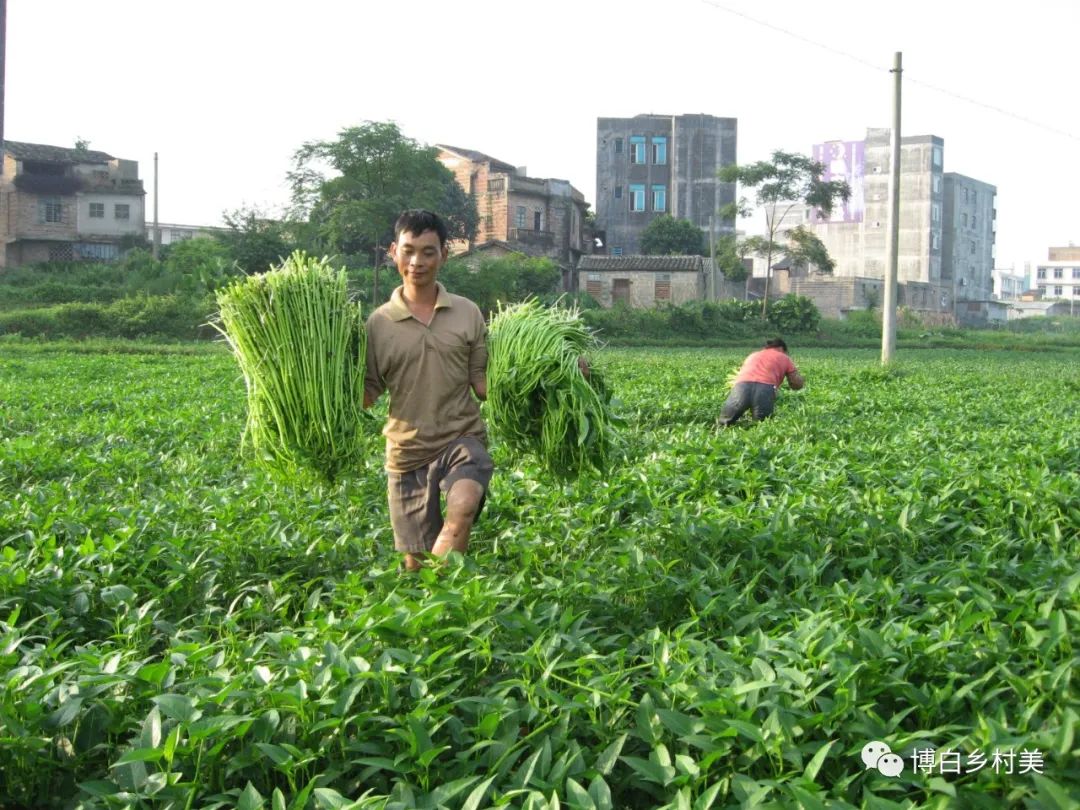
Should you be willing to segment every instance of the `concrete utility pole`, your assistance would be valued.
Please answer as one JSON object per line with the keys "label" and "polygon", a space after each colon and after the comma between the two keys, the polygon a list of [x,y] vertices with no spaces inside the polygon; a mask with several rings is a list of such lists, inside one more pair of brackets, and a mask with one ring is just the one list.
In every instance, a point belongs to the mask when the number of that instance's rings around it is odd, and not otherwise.
{"label": "concrete utility pole", "polygon": [[894,56],[894,68],[893,117],[891,137],[891,157],[889,187],[889,218],[886,245],[887,263],[884,290],[881,363],[886,365],[892,362],[896,345],[896,320],[900,195],[901,133],[901,97],[902,53],[897,51]]}
{"label": "concrete utility pole", "polygon": [[160,248],[160,232],[158,216],[158,189],[159,185],[158,174],[158,153],[154,152],[154,182],[153,215],[152,250],[152,257],[156,262],[159,258]]}
{"label": "concrete utility pole", "polygon": [[5,98],[4,94],[5,76],[6,50],[6,10],[7,0],[0,0],[0,150],[2,150],[4,143],[4,120]]}
{"label": "concrete utility pole", "polygon": [[718,297],[717,290],[718,282],[716,264],[715,233],[715,215],[710,215],[709,238],[710,255],[711,261],[709,284],[709,300],[715,301]]}

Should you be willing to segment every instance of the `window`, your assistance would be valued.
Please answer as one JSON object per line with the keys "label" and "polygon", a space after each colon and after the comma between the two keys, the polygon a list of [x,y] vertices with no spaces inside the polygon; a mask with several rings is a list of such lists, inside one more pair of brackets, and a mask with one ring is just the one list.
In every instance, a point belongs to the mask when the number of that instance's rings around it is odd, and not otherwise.
{"label": "window", "polygon": [[962,227],[967,227],[968,223],[968,215],[964,212],[961,217],[961,223]]}
{"label": "window", "polygon": [[932,189],[934,194],[940,193],[941,187],[941,177],[938,175],[934,175],[932,179]]}
{"label": "window", "polygon": [[128,220],[130,217],[130,204],[115,204],[114,209],[114,218],[118,220]]}
{"label": "window", "polygon": [[969,253],[973,255],[976,253],[976,244],[974,240],[969,240]]}
{"label": "window", "polygon": [[632,184],[629,186],[630,196],[630,211],[635,212],[642,212],[646,210],[645,201],[645,184]]}
{"label": "window", "polygon": [[599,273],[590,273],[587,275],[586,288],[586,292],[595,298],[600,296],[602,289],[601,277]]}
{"label": "window", "polygon": [[620,246],[615,246],[611,248],[611,255],[615,256],[619,256],[623,255],[623,248]]}
{"label": "window", "polygon": [[622,199],[622,185],[617,185],[614,190],[614,199]]}
{"label": "window", "polygon": [[47,197],[39,200],[39,222],[44,223],[62,223],[62,206],[59,198],[51,197]]}
{"label": "window", "polygon": [[105,207],[104,203],[94,203],[92,201],[89,205],[89,218],[104,218],[105,214]]}
{"label": "window", "polygon": [[972,215],[971,222],[971,226],[973,229],[977,229],[977,217],[974,215]]}
{"label": "window", "polygon": [[505,178],[501,177],[488,179],[487,187],[488,193],[501,193],[505,188]]}
{"label": "window", "polygon": [[623,151],[623,138],[616,138],[614,141],[614,152],[617,154],[621,154]]}
{"label": "window", "polygon": [[1075,281],[1075,279],[1080,279],[1080,268],[1073,268],[1072,271],[1072,277]]}
{"label": "window", "polygon": [[934,156],[932,157],[934,166],[942,166],[942,148],[939,146],[934,146],[932,151]]}
{"label": "window", "polygon": [[485,229],[490,232],[494,230],[494,217],[488,214],[485,218]]}
{"label": "window", "polygon": [[533,229],[536,231],[542,231],[542,212],[539,208],[534,211],[534,225]]}
{"label": "window", "polygon": [[666,212],[666,185],[652,185],[653,211],[658,212]]}
{"label": "window", "polygon": [[630,162],[633,164],[642,164],[646,163],[646,145],[644,136],[630,136]]}
{"label": "window", "polygon": [[1080,296],[1080,285],[1074,285],[1072,288],[1072,292],[1073,296]]}
{"label": "window", "polygon": [[1037,279],[1046,279],[1046,268],[1037,268]]}
{"label": "window", "polygon": [[968,190],[966,187],[962,187],[962,198],[964,203],[968,202],[968,196],[969,198]]}
{"label": "window", "polygon": [[119,246],[115,244],[83,243],[77,243],[75,246],[75,251],[79,258],[86,260],[99,260],[106,261],[118,259],[120,254]]}
{"label": "window", "polygon": [[1063,287],[1060,285],[1056,285],[1054,288],[1054,296],[1059,297],[1063,296]]}
{"label": "window", "polygon": [[652,139],[652,162],[657,165],[663,165],[667,163],[667,140],[666,136],[654,136]]}
{"label": "window", "polygon": [[657,274],[654,281],[654,298],[657,300],[671,300],[671,294],[670,274]]}
{"label": "window", "polygon": [[526,222],[526,208],[523,206],[517,206],[515,214],[515,226],[518,228],[525,228]]}
{"label": "window", "polygon": [[940,222],[941,216],[941,209],[939,203],[932,203],[932,222]]}
{"label": "window", "polygon": [[1063,268],[1054,268],[1053,277],[1055,280],[1063,278]]}
{"label": "window", "polygon": [[937,231],[932,231],[931,238],[931,249],[936,251],[940,249],[940,233]]}

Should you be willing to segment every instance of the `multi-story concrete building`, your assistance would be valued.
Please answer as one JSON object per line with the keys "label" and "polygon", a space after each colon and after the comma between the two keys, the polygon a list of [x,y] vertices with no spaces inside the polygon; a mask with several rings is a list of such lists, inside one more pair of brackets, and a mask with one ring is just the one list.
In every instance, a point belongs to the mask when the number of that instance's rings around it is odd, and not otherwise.
{"label": "multi-story concrete building", "polygon": [[565,180],[528,178],[525,167],[517,167],[477,151],[439,144],[439,160],[453,172],[459,185],[475,199],[480,219],[477,235],[472,243],[459,242],[452,245],[453,252],[458,253],[497,241],[501,246],[530,255],[552,258],[566,271],[573,271],[581,256],[591,251],[591,239],[586,221],[587,206],[583,194]]}
{"label": "multi-story concrete building", "polygon": [[1013,267],[1007,268],[994,268],[992,275],[993,288],[992,297],[998,300],[1018,300],[1025,291],[1027,279],[1023,273],[1016,273]]}
{"label": "multi-story concrete building", "polygon": [[1038,263],[1035,273],[1035,287],[1042,299],[1060,299],[1072,302],[1080,301],[1080,248],[1071,247],[1051,247],[1048,252],[1048,261]]}
{"label": "multi-story concrete building", "polygon": [[942,280],[953,284],[953,297],[957,305],[967,301],[984,301],[992,298],[994,290],[994,267],[996,224],[996,187],[956,173],[945,173],[945,179],[942,273]]}
{"label": "multi-story concrete building", "polygon": [[[810,227],[825,244],[836,265],[833,275],[837,277],[883,278],[886,270],[886,242],[889,206],[888,193],[891,157],[889,129],[869,128],[864,141],[833,141],[813,146],[813,157],[825,166],[824,180],[846,180],[851,187],[852,195],[848,203],[836,206],[828,217],[802,206],[796,206],[782,226],[785,230],[801,224]],[[901,200],[898,253],[898,282],[911,281],[937,285],[942,281],[942,224],[944,211],[943,140],[933,135],[901,138]]]}
{"label": "multi-story concrete building", "polygon": [[[993,271],[996,229],[996,187],[966,176],[944,172],[944,141],[935,135],[921,135],[901,138],[900,205],[897,278],[901,286],[899,303],[924,312],[958,312],[957,301],[966,315],[969,302],[990,300],[994,292]],[[801,224],[810,228],[825,244],[836,264],[834,278],[883,279],[886,271],[886,244],[889,213],[890,129],[869,128],[864,141],[833,141],[813,146],[813,157],[825,166],[824,180],[844,179],[851,186],[852,196],[848,203],[836,206],[828,218],[804,206],[795,206],[782,227],[785,231]]]}
{"label": "multi-story concrete building", "polygon": [[40,261],[107,260],[119,257],[124,238],[140,238],[144,231],[145,193],[136,161],[118,159],[100,151],[7,141],[3,145],[3,169],[0,178],[0,267],[12,267]]}
{"label": "multi-story concrete building", "polygon": [[608,255],[630,255],[640,253],[641,232],[655,217],[664,215],[688,220],[708,232],[711,217],[716,217],[717,232],[733,232],[734,224],[731,219],[720,221],[719,210],[735,200],[735,184],[719,182],[717,170],[736,161],[737,119],[698,115],[639,115],[632,118],[597,118],[597,227]]}

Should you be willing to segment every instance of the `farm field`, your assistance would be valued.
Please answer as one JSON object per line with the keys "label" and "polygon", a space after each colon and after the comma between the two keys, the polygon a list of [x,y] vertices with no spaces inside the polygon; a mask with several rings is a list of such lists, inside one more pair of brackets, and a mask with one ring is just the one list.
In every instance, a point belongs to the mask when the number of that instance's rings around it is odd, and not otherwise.
{"label": "farm field", "polygon": [[[276,479],[239,455],[244,391],[236,363],[225,351],[74,352],[68,345],[11,344],[0,348],[0,808],[487,808],[969,807],[1076,808],[1080,796],[1080,352],[905,351],[895,370],[880,371],[873,350],[791,350],[808,388],[782,394],[770,423],[715,431],[726,378],[745,350],[609,350],[602,357],[625,418],[623,455],[610,473],[561,481],[493,446],[497,472],[469,556],[404,579],[398,572],[385,501],[381,437],[374,435],[367,465],[336,485]],[[881,742],[904,764],[898,776],[864,762],[864,745]]]}

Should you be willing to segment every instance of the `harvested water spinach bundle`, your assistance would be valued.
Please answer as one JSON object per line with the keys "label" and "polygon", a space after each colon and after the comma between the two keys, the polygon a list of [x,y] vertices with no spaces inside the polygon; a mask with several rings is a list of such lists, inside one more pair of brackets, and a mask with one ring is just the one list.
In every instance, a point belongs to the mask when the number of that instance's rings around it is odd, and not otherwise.
{"label": "harvested water spinach bundle", "polygon": [[332,268],[326,258],[317,259],[297,250],[278,268],[237,281],[216,293],[221,316],[219,328],[240,364],[247,390],[247,420],[243,438],[259,459],[283,470],[302,466],[332,481],[358,458],[365,446],[363,400],[366,336],[360,305],[349,301],[345,270]]}
{"label": "harvested water spinach bundle", "polygon": [[613,455],[616,438],[610,392],[602,370],[593,366],[584,372],[578,361],[595,353],[599,343],[581,320],[577,310],[560,307],[545,307],[534,299],[500,308],[489,324],[488,398],[487,414],[494,433],[513,453],[532,453],[547,470],[561,476],[575,475],[587,468],[606,470]]}

